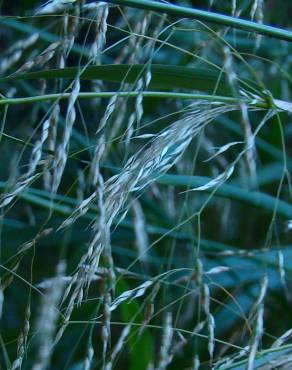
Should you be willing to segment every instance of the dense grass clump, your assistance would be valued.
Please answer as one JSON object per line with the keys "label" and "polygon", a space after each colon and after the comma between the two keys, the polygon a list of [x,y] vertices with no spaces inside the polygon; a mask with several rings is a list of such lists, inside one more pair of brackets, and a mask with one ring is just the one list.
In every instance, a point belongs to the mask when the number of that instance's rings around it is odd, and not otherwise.
{"label": "dense grass clump", "polygon": [[0,177],[0,369],[60,369],[75,370],[104,369],[160,370],[169,369],[292,369],[291,327],[292,215],[291,89],[292,9],[288,1],[243,0],[239,1],[195,1],[111,0],[107,1],[57,0],[42,4],[28,0],[19,2],[0,1],[1,16],[0,97]]}

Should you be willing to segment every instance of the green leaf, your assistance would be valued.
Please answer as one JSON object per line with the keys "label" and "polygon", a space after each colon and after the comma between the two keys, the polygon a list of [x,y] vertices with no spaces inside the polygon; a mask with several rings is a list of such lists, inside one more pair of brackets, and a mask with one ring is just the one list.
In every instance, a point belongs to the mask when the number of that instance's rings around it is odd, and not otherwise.
{"label": "green leaf", "polygon": [[[219,81],[216,93],[224,94],[231,93],[228,84],[220,70],[203,69],[170,65],[161,65],[155,64],[151,66],[152,78],[150,88],[178,89],[177,88],[198,90],[212,93],[218,81]],[[126,64],[112,65],[108,65],[82,67],[74,67],[58,69],[45,70],[17,75],[13,75],[6,77],[0,79],[0,82],[5,82],[17,80],[48,79],[58,78],[73,79],[80,73],[80,78],[86,80],[100,80],[109,82],[126,83],[134,84],[145,71],[145,65],[130,65]]]}
{"label": "green leaf", "polygon": [[[231,199],[268,211],[272,213],[277,209],[277,214],[289,219],[292,217],[292,206],[288,203],[265,193],[254,191],[249,191],[240,187],[223,183],[216,190],[216,195],[224,198]],[[198,176],[178,175],[165,174],[156,181],[161,184],[184,187],[193,188],[205,185],[210,179],[210,178]],[[212,193],[215,189],[206,189],[206,193]]]}
{"label": "green leaf", "polygon": [[176,5],[149,0],[106,0],[107,2],[119,5],[121,5],[152,11],[161,12],[178,17],[182,17],[214,23],[245,30],[250,32],[254,32],[265,35],[278,38],[283,40],[292,41],[292,33],[291,31],[254,22],[239,18],[193,8]]}

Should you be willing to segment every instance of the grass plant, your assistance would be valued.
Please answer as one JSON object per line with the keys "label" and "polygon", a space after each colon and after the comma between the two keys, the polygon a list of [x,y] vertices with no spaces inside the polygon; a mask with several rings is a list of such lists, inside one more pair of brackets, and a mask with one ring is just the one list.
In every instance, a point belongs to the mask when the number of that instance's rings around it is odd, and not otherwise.
{"label": "grass plant", "polygon": [[115,369],[144,370],[212,369],[217,370],[292,369],[291,275],[292,271],[292,212],[291,91],[292,9],[288,1],[280,0],[276,9],[273,1],[256,0],[208,1],[111,0],[105,1],[55,0],[41,4],[34,0],[19,2],[0,1],[0,116],[0,368],[13,370],[24,369],[108,370]]}

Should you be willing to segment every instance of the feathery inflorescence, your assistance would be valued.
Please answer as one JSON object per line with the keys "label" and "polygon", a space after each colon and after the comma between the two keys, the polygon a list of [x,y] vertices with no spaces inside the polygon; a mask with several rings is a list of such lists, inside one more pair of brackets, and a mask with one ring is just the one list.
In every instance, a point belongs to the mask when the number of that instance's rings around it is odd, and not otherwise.
{"label": "feathery inflorescence", "polygon": [[111,266],[112,262],[109,236],[110,234],[110,227],[115,219],[121,212],[125,213],[127,207],[126,203],[129,195],[138,191],[142,191],[175,164],[183,154],[186,149],[193,138],[200,134],[207,124],[222,113],[229,111],[234,110],[235,106],[220,105],[201,102],[198,102],[191,106],[191,113],[185,117],[175,122],[155,137],[151,142],[148,147],[142,149],[128,160],[120,174],[113,176],[98,188],[91,196],[84,200],[74,213],[62,224],[62,228],[68,227],[80,217],[87,212],[92,202],[98,197],[99,203],[100,217],[97,218],[93,227],[94,234],[88,246],[87,252],[81,258],[77,271],[74,275],[70,284],[67,288],[64,297],[68,296],[73,286],[74,288],[70,295],[69,302],[65,316],[66,318],[65,323],[69,320],[76,301],[81,304],[85,291],[89,286],[99,264],[100,258],[104,251]]}

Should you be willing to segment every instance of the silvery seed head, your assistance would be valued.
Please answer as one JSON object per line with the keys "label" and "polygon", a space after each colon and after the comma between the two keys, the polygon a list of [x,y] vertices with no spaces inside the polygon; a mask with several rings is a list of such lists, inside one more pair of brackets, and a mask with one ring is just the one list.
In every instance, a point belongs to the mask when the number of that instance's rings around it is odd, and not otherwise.
{"label": "silvery seed head", "polygon": [[77,1],[75,0],[50,0],[40,6],[36,11],[35,14],[39,15],[40,14],[49,14],[61,12],[65,10]]}

